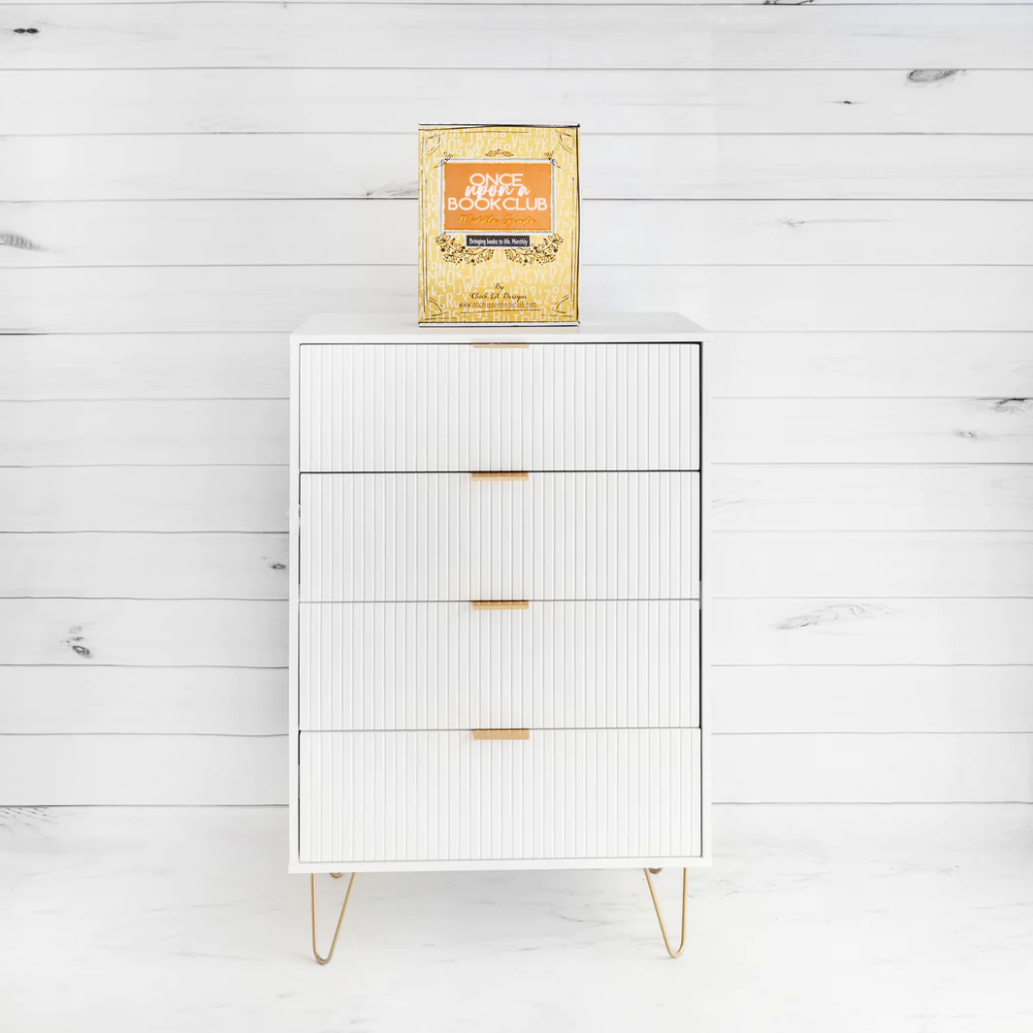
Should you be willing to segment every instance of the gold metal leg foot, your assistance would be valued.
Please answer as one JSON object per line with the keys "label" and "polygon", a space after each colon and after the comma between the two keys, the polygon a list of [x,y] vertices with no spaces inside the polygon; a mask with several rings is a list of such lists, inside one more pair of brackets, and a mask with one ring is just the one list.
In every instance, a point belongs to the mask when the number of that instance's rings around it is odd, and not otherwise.
{"label": "gold metal leg foot", "polygon": [[[315,874],[310,875],[312,939],[312,947],[314,956],[320,965],[325,965],[329,963],[333,956],[349,902],[356,875],[352,872],[346,892],[328,954],[323,958],[319,953],[317,947],[316,894],[316,878]],[[332,873],[334,878],[338,878],[344,873]]]}
{"label": "gold metal leg foot", "polygon": [[665,926],[652,879],[651,874],[661,871],[661,869],[644,869],[647,882],[667,952],[673,958],[678,958],[683,952],[686,936],[687,885],[688,869],[683,868],[682,885],[681,912],[681,929],[680,942],[676,950],[672,949]]}

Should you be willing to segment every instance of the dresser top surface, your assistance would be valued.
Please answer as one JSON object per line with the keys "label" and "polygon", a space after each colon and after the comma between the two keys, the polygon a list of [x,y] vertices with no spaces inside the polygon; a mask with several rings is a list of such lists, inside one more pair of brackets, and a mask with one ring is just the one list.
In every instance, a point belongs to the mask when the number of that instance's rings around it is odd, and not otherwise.
{"label": "dresser top surface", "polygon": [[533,326],[529,325],[495,326],[481,325],[418,327],[414,318],[396,313],[329,313],[314,315],[292,334],[292,343],[471,343],[527,340],[545,343],[638,343],[689,342],[702,340],[706,333],[701,327],[678,313],[613,313],[586,320],[577,326]]}

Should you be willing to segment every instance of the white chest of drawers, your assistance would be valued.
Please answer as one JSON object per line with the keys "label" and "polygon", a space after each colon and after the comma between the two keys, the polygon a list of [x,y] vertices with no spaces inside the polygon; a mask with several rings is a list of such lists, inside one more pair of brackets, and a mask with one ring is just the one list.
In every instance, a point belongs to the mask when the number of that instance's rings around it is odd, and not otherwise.
{"label": "white chest of drawers", "polygon": [[628,316],[573,328],[416,329],[401,319],[315,316],[291,337],[290,871],[307,872],[672,866],[704,864],[709,854],[706,716],[702,671],[701,331],[680,316]]}

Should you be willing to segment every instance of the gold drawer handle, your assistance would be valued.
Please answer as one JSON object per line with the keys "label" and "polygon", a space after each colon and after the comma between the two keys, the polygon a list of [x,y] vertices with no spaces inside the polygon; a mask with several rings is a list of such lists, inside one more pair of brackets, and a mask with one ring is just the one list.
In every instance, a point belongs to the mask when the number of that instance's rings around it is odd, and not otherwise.
{"label": "gold drawer handle", "polygon": [[491,343],[485,342],[475,342],[471,345],[475,348],[494,349],[525,349],[529,348],[529,343],[525,342],[495,342]]}
{"label": "gold drawer handle", "polygon": [[472,601],[472,607],[476,610],[524,610],[529,609],[529,601],[525,600],[515,600],[511,601]]}
{"label": "gold drawer handle", "polygon": [[529,479],[529,473],[517,471],[511,471],[507,472],[472,472],[471,476],[474,481],[525,481]]}
{"label": "gold drawer handle", "polygon": [[474,729],[471,734],[475,740],[529,740],[529,729]]}

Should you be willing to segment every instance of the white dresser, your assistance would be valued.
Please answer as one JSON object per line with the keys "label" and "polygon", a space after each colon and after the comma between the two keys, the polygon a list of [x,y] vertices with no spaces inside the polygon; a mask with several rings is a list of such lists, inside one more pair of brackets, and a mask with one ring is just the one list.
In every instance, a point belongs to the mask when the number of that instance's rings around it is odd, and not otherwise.
{"label": "white dresser", "polygon": [[290,871],[310,873],[508,868],[685,867],[706,862],[709,849],[705,697],[702,692],[701,521],[702,337],[699,328],[675,314],[626,316],[569,328],[417,328],[404,319],[330,314],[311,319],[291,337]]}

